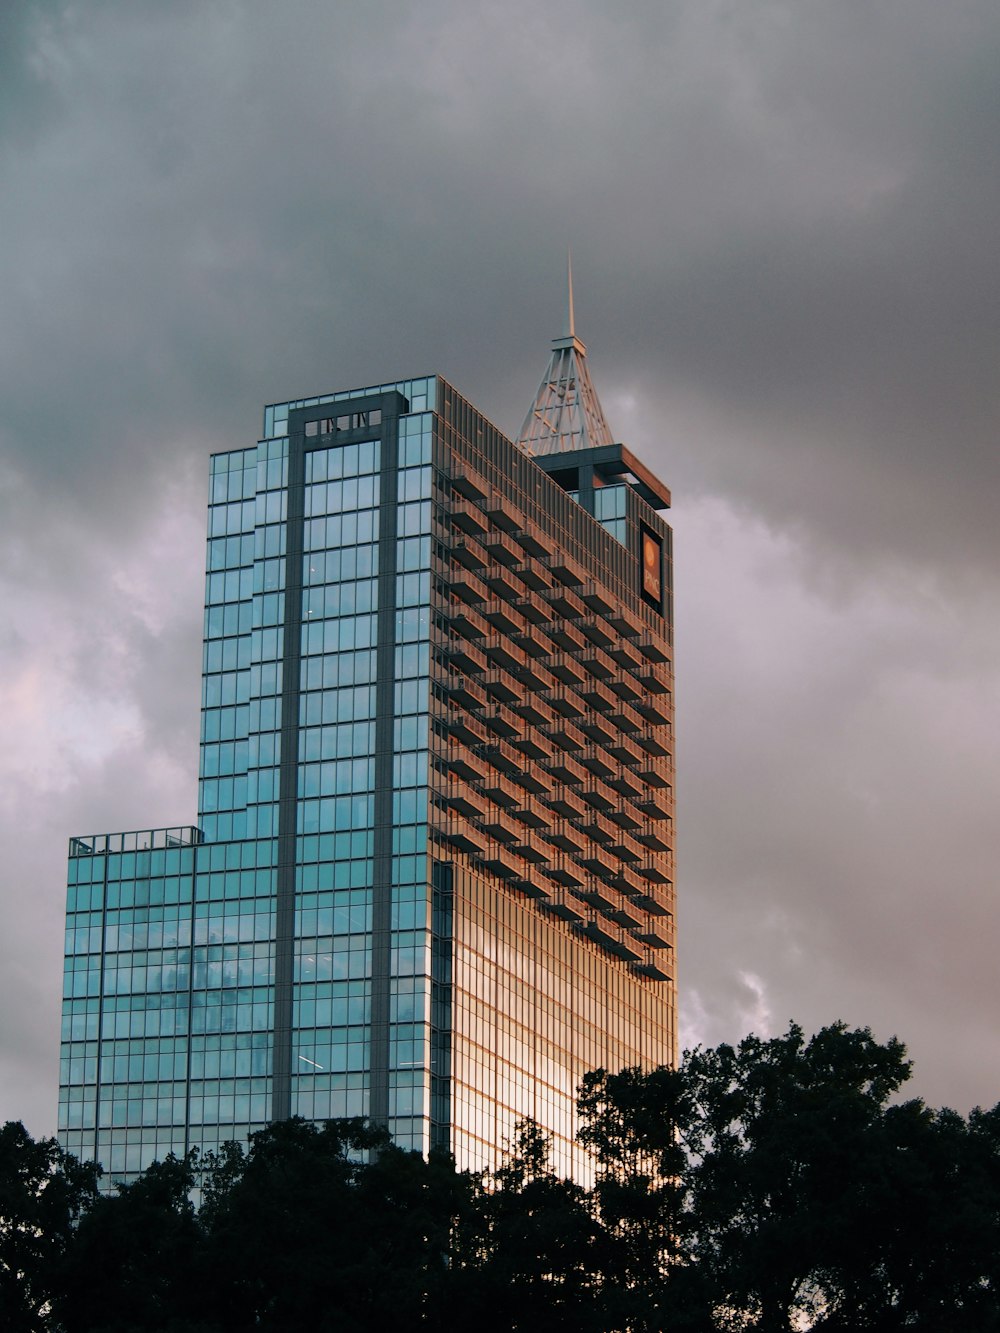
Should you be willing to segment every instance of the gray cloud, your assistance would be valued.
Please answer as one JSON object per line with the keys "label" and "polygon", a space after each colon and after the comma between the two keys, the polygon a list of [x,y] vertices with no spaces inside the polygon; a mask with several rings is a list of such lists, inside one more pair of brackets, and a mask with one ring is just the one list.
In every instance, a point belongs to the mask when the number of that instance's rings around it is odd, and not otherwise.
{"label": "gray cloud", "polygon": [[460,6],[452,0],[343,6],[237,0],[173,4],[53,1],[5,8],[0,29],[0,577],[10,615],[0,632],[0,683],[13,708],[0,781],[5,879],[0,915],[0,1113],[52,1123],[64,838],[71,832],[191,817],[197,713],[201,514],[208,452],[255,439],[263,402],[438,369],[509,431],[516,429],[562,320],[562,255],[573,243],[578,319],[611,423],[672,486],[676,496],[684,992],[692,1038],[736,1036],[745,1022],[850,1018],[908,1037],[937,1101],[995,1101],[995,990],[987,942],[995,932],[996,636],[997,353],[1000,348],[997,143],[1000,16],[987,0],[803,6],[787,0]]}

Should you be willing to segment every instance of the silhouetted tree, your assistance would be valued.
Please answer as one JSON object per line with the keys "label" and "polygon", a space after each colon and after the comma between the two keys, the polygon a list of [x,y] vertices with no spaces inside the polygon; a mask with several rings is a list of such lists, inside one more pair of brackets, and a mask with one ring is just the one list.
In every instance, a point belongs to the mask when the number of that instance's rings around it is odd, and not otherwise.
{"label": "silhouetted tree", "polygon": [[64,1258],[74,1239],[77,1219],[96,1195],[99,1172],[94,1165],[83,1165],[62,1151],[54,1139],[33,1140],[20,1122],[7,1122],[0,1130],[0,1327],[7,1333],[33,1333],[50,1328],[50,1304],[58,1292]]}
{"label": "silhouetted tree", "polygon": [[877,1043],[870,1032],[834,1024],[807,1041],[797,1025],[770,1041],[751,1036],[738,1045],[689,1052],[676,1072],[593,1074],[584,1084],[580,1106],[600,1170],[596,1194],[611,1237],[621,1240],[616,1268],[606,1275],[632,1293],[618,1326],[634,1329],[680,1329],[776,1333],[803,1328],[842,1330],[909,1328],[983,1330],[999,1328],[996,1273],[1000,1187],[997,1165],[999,1111],[974,1113],[968,1122],[950,1111],[931,1112],[918,1101],[889,1104],[911,1071],[901,1042]]}
{"label": "silhouetted tree", "polygon": [[117,1185],[116,1192],[92,1200],[80,1222],[74,1244],[69,1248],[61,1275],[61,1295],[53,1302],[58,1327],[69,1333],[131,1333],[135,1330],[168,1330],[191,1333],[203,1328],[204,1274],[199,1273],[204,1234],[190,1197],[195,1184],[195,1154],[183,1160],[171,1155],[147,1168],[134,1182]]}
{"label": "silhouetted tree", "polygon": [[451,1281],[452,1307],[461,1317],[460,1327],[486,1330],[577,1330],[598,1332],[606,1328],[601,1303],[600,1232],[585,1188],[559,1177],[550,1169],[550,1142],[537,1126],[528,1120],[519,1125],[514,1144],[502,1166],[479,1181],[474,1210],[458,1227],[454,1242]]}
{"label": "silhouetted tree", "polygon": [[440,1327],[454,1217],[463,1210],[472,1182],[456,1173],[450,1161],[435,1155],[429,1160],[392,1146],[385,1132],[356,1121],[332,1122],[324,1127],[293,1119],[253,1135],[248,1153],[232,1144],[207,1171],[202,1219],[206,1234],[205,1262],[210,1275],[210,1312],[220,1330],[336,1329],[340,1333],[389,1328],[400,1330]]}

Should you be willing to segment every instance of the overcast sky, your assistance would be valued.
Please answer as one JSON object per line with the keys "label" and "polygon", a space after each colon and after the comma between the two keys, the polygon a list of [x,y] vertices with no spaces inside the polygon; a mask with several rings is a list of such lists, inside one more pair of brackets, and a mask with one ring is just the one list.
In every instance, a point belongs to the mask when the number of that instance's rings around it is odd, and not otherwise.
{"label": "overcast sky", "polygon": [[566,245],[573,245],[577,322],[611,429],[673,488],[676,531],[679,971],[685,1045],[844,1020],[909,1043],[918,1095],[963,1110],[1000,1101],[998,986],[1000,803],[1000,450],[1000,9],[994,0],[493,0],[325,0],[6,0],[0,7],[0,865],[0,1119],[23,1118],[34,1134],[55,1129],[66,840],[70,835],[194,821],[204,525],[208,453],[254,443],[266,402],[438,371],[510,434],[516,432],[563,324]]}

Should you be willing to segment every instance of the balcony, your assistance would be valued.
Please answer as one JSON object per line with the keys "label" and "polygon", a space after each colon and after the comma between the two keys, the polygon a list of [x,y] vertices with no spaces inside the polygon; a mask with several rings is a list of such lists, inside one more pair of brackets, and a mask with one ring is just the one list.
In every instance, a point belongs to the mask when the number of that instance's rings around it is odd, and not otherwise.
{"label": "balcony", "polygon": [[637,645],[644,656],[647,660],[656,664],[670,664],[670,654],[669,647],[657,637],[648,636],[641,639]]}
{"label": "balcony", "polygon": [[652,883],[664,885],[671,883],[670,875],[662,865],[655,861],[639,865],[636,868],[638,874]]}
{"label": "balcony", "polygon": [[586,752],[581,755],[581,761],[590,775],[595,776],[605,782],[614,776],[618,770],[613,764],[609,763],[605,746],[591,746]]}
{"label": "balcony", "polygon": [[[610,919],[623,928],[634,933],[641,925],[640,919],[629,911],[627,905],[623,905],[607,913]],[[636,933],[635,937],[638,941],[639,937]]]}
{"label": "balcony", "polygon": [[468,639],[490,639],[493,634],[492,628],[476,610],[469,606],[459,609],[446,612],[450,627],[461,636]]}
{"label": "balcony", "polygon": [[467,536],[462,540],[455,542],[450,551],[454,561],[471,570],[484,570],[489,564],[489,557],[483,548],[472,538]]}
{"label": "balcony", "polygon": [[486,578],[489,587],[495,595],[505,601],[517,604],[519,600],[524,599],[524,589],[519,580],[507,570],[495,568]]}
{"label": "balcony", "polygon": [[449,736],[454,738],[471,747],[481,744],[487,740],[487,732],[482,722],[468,714],[449,710],[441,720]]}
{"label": "balcony", "polygon": [[636,704],[636,709],[643,717],[648,725],[656,727],[670,727],[672,720],[672,710],[669,696],[662,695],[657,698],[647,698]]}
{"label": "balcony", "polygon": [[523,830],[517,825],[513,819],[500,810],[495,809],[480,822],[480,828],[497,841],[510,844],[519,842],[523,836]]}
{"label": "balcony", "polygon": [[589,610],[579,597],[567,587],[554,589],[549,599],[551,605],[558,613],[568,619],[579,619],[590,615]]}
{"label": "balcony", "polygon": [[515,538],[525,551],[530,555],[536,558],[551,556],[554,548],[550,539],[542,534],[532,525],[525,523],[521,531],[515,534]]}
{"label": "balcony", "polygon": [[661,918],[672,918],[672,913],[667,905],[651,894],[647,893],[635,899],[636,905],[647,914]]}
{"label": "balcony", "polygon": [[617,797],[605,782],[597,780],[592,776],[588,775],[586,788],[580,794],[583,799],[592,808],[602,812],[608,812],[617,808],[620,803]]}
{"label": "balcony", "polygon": [[515,505],[503,494],[495,490],[491,490],[484,505],[485,511],[495,526],[507,533],[514,533],[519,531],[524,527],[525,517]]}
{"label": "balcony", "polygon": [[512,673],[525,668],[524,654],[517,645],[511,643],[507,640],[501,640],[499,644],[491,644],[487,650],[487,656],[491,663],[502,670],[507,670]]}
{"label": "balcony", "polygon": [[638,803],[638,808],[649,818],[656,820],[666,820],[671,818],[672,812],[672,800],[668,797],[659,795]]}
{"label": "balcony", "polygon": [[614,705],[617,710],[615,714],[615,720],[622,730],[632,734],[647,730],[648,725],[638,711],[630,705],[617,698]]}
{"label": "balcony", "polygon": [[588,781],[588,774],[579,762],[568,754],[563,754],[553,758],[545,764],[545,769],[560,782],[572,784],[581,784]]}
{"label": "balcony", "polygon": [[573,624],[566,622],[556,622],[548,632],[551,638],[561,649],[571,652],[583,651],[587,646],[587,642]]}
{"label": "balcony", "polygon": [[497,630],[501,633],[509,636],[526,633],[528,627],[523,618],[513,607],[506,604],[495,605],[484,613],[485,619]]}
{"label": "balcony", "polygon": [[563,552],[558,552],[547,559],[546,564],[555,577],[568,586],[582,586],[586,581],[586,575],[579,564]]}
{"label": "balcony", "polygon": [[585,749],[588,743],[587,738],[579,728],[568,720],[564,719],[545,728],[546,735],[563,750],[572,751]]}
{"label": "balcony", "polygon": [[621,795],[627,798],[634,800],[643,794],[643,788],[638,779],[628,772],[623,770],[616,776],[608,779],[608,785]]}
{"label": "balcony", "polygon": [[485,781],[489,771],[487,767],[481,763],[479,759],[467,754],[462,754],[448,760],[448,766],[451,772],[464,781]]}
{"label": "balcony", "polygon": [[536,726],[552,726],[555,720],[553,712],[549,705],[541,699],[533,696],[520,699],[512,705],[515,712],[522,717],[530,724]]}
{"label": "balcony", "polygon": [[644,847],[632,834],[620,829],[610,849],[620,861],[627,862],[634,866],[648,857],[648,848]]}
{"label": "balcony", "polygon": [[521,771],[518,776],[519,783],[528,792],[537,795],[544,795],[550,792],[552,788],[552,782],[548,774],[537,768],[530,768]]}
{"label": "balcony", "polygon": [[[591,715],[581,723],[581,728],[596,746],[607,747],[616,739],[618,733],[611,723],[596,713]],[[609,766],[603,756],[599,756],[602,768],[592,767],[592,771],[599,772],[600,777],[608,776],[616,770]]]}
{"label": "balcony", "polygon": [[653,851],[671,851],[672,843],[660,833],[657,829],[653,828],[637,835],[639,843]]}
{"label": "balcony", "polygon": [[545,800],[545,804],[557,815],[567,818],[582,818],[586,816],[587,806],[573,793],[565,790]]}
{"label": "balcony", "polygon": [[640,934],[637,937],[641,942],[654,949],[661,950],[667,950],[672,948],[671,942],[662,935],[654,931]]}
{"label": "balcony", "polygon": [[485,707],[488,701],[486,692],[477,681],[469,678],[464,678],[459,683],[447,685],[449,698],[460,706],[469,709]]}
{"label": "balcony", "polygon": [[616,826],[597,812],[590,810],[583,815],[583,820],[576,825],[580,830],[593,840],[601,844],[613,842],[619,835],[619,831]]}
{"label": "balcony", "polygon": [[579,890],[574,895],[593,909],[609,915],[615,908],[616,904],[613,899],[597,890]]}
{"label": "balcony", "polygon": [[525,620],[536,626],[549,625],[552,619],[547,603],[528,597],[522,597],[515,604],[516,609],[524,616]]}
{"label": "balcony", "polygon": [[541,866],[541,873],[564,887],[580,887],[583,883],[583,876],[571,865],[561,864]]}
{"label": "balcony", "polygon": [[534,806],[521,804],[515,811],[515,816],[522,824],[535,830],[550,828],[552,822],[550,818],[540,813]]}
{"label": "balcony", "polygon": [[515,636],[517,644],[525,653],[534,658],[543,660],[548,658],[554,653],[554,648],[548,637],[536,628],[526,626],[524,631]]}
{"label": "balcony", "polygon": [[608,713],[620,706],[620,702],[608,688],[600,682],[596,681],[585,682],[580,691],[581,696],[590,707],[602,713]]}
{"label": "balcony", "polygon": [[544,839],[561,850],[570,853],[580,853],[584,851],[586,844],[585,838],[570,825],[565,825],[554,830],[542,834]]}
{"label": "balcony", "polygon": [[507,705],[514,705],[522,699],[522,692],[514,687],[509,676],[501,670],[493,670],[488,673],[484,682],[486,690],[491,697]]}
{"label": "balcony", "polygon": [[[623,764],[640,764],[645,757],[642,751],[626,735],[621,735],[608,747],[611,754]],[[621,722],[619,715],[614,715],[611,721],[620,726]]]}
{"label": "balcony", "polygon": [[[619,892],[640,898],[644,896],[648,889],[648,885],[628,866],[623,864],[618,864],[608,877],[608,882],[619,890]],[[640,906],[640,910],[646,910]]]}
{"label": "balcony", "polygon": [[[629,671],[638,672],[647,668],[646,659],[629,643],[619,641],[609,652],[616,662],[622,667]],[[622,634],[620,618],[611,617],[608,622]]]}
{"label": "balcony", "polygon": [[447,645],[445,651],[451,663],[470,674],[485,673],[488,669],[488,663],[484,653],[470,642],[462,645]]}
{"label": "balcony", "polygon": [[523,790],[511,780],[498,773],[493,772],[483,783],[483,794],[496,804],[507,809],[515,809],[521,805],[524,799]]}
{"label": "balcony", "polygon": [[514,674],[528,688],[540,691],[545,690],[551,690],[555,688],[555,681],[549,670],[538,662],[525,658],[523,664]]}
{"label": "balcony", "polygon": [[633,813],[628,804],[621,804],[608,811],[608,817],[615,825],[624,830],[631,833],[639,829],[646,827],[645,822],[638,818]]}
{"label": "balcony", "polygon": [[584,666],[593,676],[602,681],[607,681],[609,686],[614,690],[616,681],[620,674],[620,668],[608,653],[595,645],[587,644],[581,656],[581,661]]}
{"label": "balcony", "polygon": [[452,489],[464,498],[472,501],[482,503],[487,497],[486,483],[482,479],[465,468],[456,468],[453,472],[451,478]]}
{"label": "balcony", "polygon": [[[586,679],[585,673],[576,661],[567,655],[564,654],[549,660],[548,668],[553,676],[565,684],[576,685],[582,685]],[[553,638],[557,637],[553,633]]]}
{"label": "balcony", "polygon": [[449,587],[453,597],[458,599],[467,604],[480,604],[490,601],[489,589],[473,572],[467,570],[463,572],[454,572],[449,579]]}
{"label": "balcony", "polygon": [[615,635],[607,628],[603,622],[592,618],[581,622],[580,627],[581,631],[591,642],[604,649],[611,647],[617,642]]}
{"label": "balcony", "polygon": [[515,844],[514,850],[526,861],[534,865],[548,864],[551,858],[548,852],[541,849],[533,842],[522,842]]}
{"label": "balcony", "polygon": [[486,648],[486,653],[489,660],[502,669],[512,672],[526,665],[525,655],[516,645],[508,641],[500,641],[492,644]]}
{"label": "balcony", "polygon": [[514,746],[530,759],[541,762],[550,759],[553,753],[551,745],[540,733],[535,732],[512,742]]}
{"label": "balcony", "polygon": [[661,791],[672,792],[673,771],[669,763],[663,759],[647,759],[638,772],[638,776],[651,787]]}
{"label": "balcony", "polygon": [[585,709],[575,692],[561,688],[549,696],[548,702],[553,709],[564,717],[573,718],[578,718],[585,715]]}
{"label": "balcony", "polygon": [[473,855],[485,853],[488,844],[486,837],[465,821],[449,821],[439,831],[442,838],[447,842],[460,850]]}
{"label": "balcony", "polygon": [[586,853],[577,858],[580,864],[593,873],[599,875],[609,874],[613,871],[615,863],[607,853],[595,846],[591,846]]}
{"label": "balcony", "polygon": [[651,962],[647,963],[633,964],[632,970],[638,974],[660,981],[667,981],[671,980],[671,973],[665,970],[658,963]]}
{"label": "balcony", "polygon": [[478,818],[484,816],[490,807],[485,800],[465,784],[454,784],[446,799],[447,805],[451,809],[464,818]]}
{"label": "balcony", "polygon": [[490,554],[493,560],[511,568],[519,566],[523,561],[523,551],[505,533],[491,530],[483,540],[483,544]]}
{"label": "balcony", "polygon": [[468,535],[481,539],[489,533],[489,525],[483,513],[473,504],[465,500],[454,500],[451,509],[451,519],[453,527]]}
{"label": "balcony", "polygon": [[527,587],[537,592],[545,592],[553,586],[553,581],[551,576],[543,566],[535,564],[522,564],[517,567],[515,571]]}
{"label": "balcony", "polygon": [[602,616],[606,616],[615,609],[614,604],[604,592],[594,584],[589,584],[581,594],[588,607],[594,612]]}
{"label": "balcony", "polygon": [[[640,639],[646,632],[644,628],[634,616],[623,608],[619,607],[607,617],[610,623],[619,635],[632,639]],[[618,645],[623,654],[627,650],[625,645]]]}
{"label": "balcony", "polygon": [[498,770],[516,776],[520,774],[524,764],[523,756],[505,742],[499,741],[483,746],[480,750],[480,756]]}
{"label": "balcony", "polygon": [[548,913],[566,922],[573,924],[582,924],[583,916],[576,907],[565,901],[549,899],[539,903],[539,906]]}
{"label": "balcony", "polygon": [[507,880],[518,880],[524,877],[522,862],[515,855],[503,848],[493,847],[488,854],[481,857],[479,864],[486,870],[500,878]]}
{"label": "balcony", "polygon": [[671,748],[662,741],[656,730],[637,734],[636,741],[646,753],[658,757],[665,757],[671,754]]}
{"label": "balcony", "polygon": [[608,681],[609,687],[626,703],[633,705],[638,701],[643,700],[647,697],[638,682],[627,674],[621,674],[615,678]]}

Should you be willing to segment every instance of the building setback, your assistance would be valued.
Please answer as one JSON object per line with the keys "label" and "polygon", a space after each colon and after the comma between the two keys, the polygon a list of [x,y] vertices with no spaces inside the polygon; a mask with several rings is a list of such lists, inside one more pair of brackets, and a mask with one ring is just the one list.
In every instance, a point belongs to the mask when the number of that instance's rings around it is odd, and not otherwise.
{"label": "building setback", "polygon": [[59,1122],[63,1146],[124,1178],[165,1154],[242,1138],[276,1118],[368,1115],[410,1148],[449,1147],[462,1167],[492,1166],[520,1118],[530,1115],[553,1136],[557,1168],[581,1176],[587,1167],[574,1140],[576,1087],[587,1069],[670,1062],[675,1056],[671,554],[667,491],[608,431],[570,315],[517,444],[508,440],[439,376],[269,406],[259,444],[212,457],[198,826],[71,839]]}

